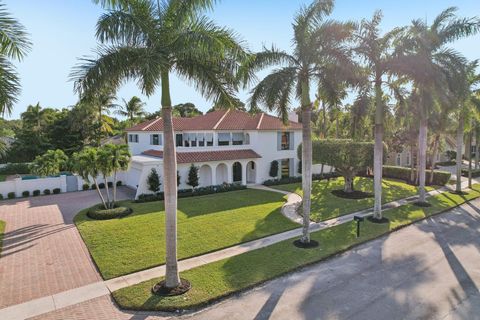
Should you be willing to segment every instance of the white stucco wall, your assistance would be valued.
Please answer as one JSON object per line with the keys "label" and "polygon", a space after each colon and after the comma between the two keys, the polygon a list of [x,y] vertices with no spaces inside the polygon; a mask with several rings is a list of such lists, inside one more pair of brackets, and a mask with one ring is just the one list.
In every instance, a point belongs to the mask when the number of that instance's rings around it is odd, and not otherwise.
{"label": "white stucco wall", "polygon": [[23,180],[20,178],[10,181],[0,182],[0,192],[5,199],[11,191],[16,193],[16,197],[21,197],[24,191],[29,191],[31,196],[34,190],[40,190],[41,194],[43,194],[44,189],[48,189],[52,192],[54,188],[60,188],[62,193],[66,191],[66,176],[61,176],[59,177],[39,178],[37,179]]}

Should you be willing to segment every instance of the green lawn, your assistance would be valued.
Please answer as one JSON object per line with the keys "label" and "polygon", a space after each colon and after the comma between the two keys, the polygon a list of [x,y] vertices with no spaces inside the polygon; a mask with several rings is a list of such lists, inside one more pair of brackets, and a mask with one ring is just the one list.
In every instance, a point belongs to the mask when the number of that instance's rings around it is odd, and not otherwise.
{"label": "green lawn", "polygon": [[0,220],[0,254],[1,256],[3,242],[4,232],[6,224],[4,221]]}
{"label": "green lawn", "polygon": [[[343,189],[344,181],[343,177],[338,179],[314,181],[312,185],[312,191],[311,220],[318,222],[355,212],[361,210],[373,207],[374,203],[374,198],[356,199],[346,199],[337,197],[331,193],[332,190]],[[398,180],[387,179],[383,179],[383,189],[382,202],[385,203],[412,196],[417,194],[418,188]],[[356,190],[373,193],[373,179],[356,177],[354,186]],[[303,197],[301,183],[283,185],[275,186],[272,188],[296,193]],[[427,192],[433,189],[427,186]]]}
{"label": "green lawn", "polygon": [[6,180],[7,175],[0,174],[0,182],[2,182]]}
{"label": "green lawn", "polygon": [[[179,199],[178,210],[178,258],[182,259],[202,254],[288,230],[299,226],[283,216],[280,210],[285,201],[284,196],[278,193],[251,189],[197,197]],[[163,202],[152,202],[139,204],[128,202],[126,204],[134,210],[134,214],[121,219],[105,220],[101,221],[88,219],[85,210],[75,217],[75,222],[92,256],[104,278],[108,279],[165,263],[165,234]]]}
{"label": "green lawn", "polygon": [[410,204],[393,209],[385,210],[385,216],[390,219],[390,224],[373,224],[367,221],[362,226],[362,234],[360,238],[355,237],[355,222],[347,223],[317,232],[312,233],[312,238],[320,242],[320,248],[308,250],[295,248],[290,239],[270,246],[189,270],[181,273],[182,277],[188,279],[192,284],[192,289],[184,295],[175,297],[159,297],[151,294],[151,287],[161,279],[159,278],[151,280],[113,292],[113,297],[122,308],[138,310],[161,310],[170,311],[180,309],[197,307],[238,291],[246,289],[306,265],[319,261],[353,246],[380,236],[396,229],[463,203],[467,201],[480,196],[480,185],[476,184],[466,197],[449,193],[436,196],[428,199],[432,206],[427,208],[421,208]]}

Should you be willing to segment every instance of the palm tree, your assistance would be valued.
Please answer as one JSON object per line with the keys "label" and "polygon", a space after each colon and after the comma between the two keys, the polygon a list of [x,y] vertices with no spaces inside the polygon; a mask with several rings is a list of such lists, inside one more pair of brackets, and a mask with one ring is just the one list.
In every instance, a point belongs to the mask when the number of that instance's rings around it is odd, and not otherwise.
{"label": "palm tree", "polygon": [[276,111],[286,124],[292,96],[300,101],[302,120],[302,170],[303,208],[303,232],[300,241],[304,244],[310,244],[310,235],[309,230],[310,218],[312,173],[312,150],[311,125],[312,103],[310,99],[310,88],[314,80],[321,77],[326,68],[330,67],[332,62],[338,65],[351,63],[349,52],[346,47],[346,43],[350,40],[354,27],[353,23],[342,23],[334,21],[324,21],[325,17],[330,14],[333,8],[333,0],[316,0],[310,5],[302,8],[297,14],[294,21],[293,54],[273,48],[253,55],[240,72],[244,83],[248,83],[253,77],[252,73],[270,66],[281,65],[281,68],[275,70],[258,83],[252,91],[252,95],[250,99],[251,109],[257,109],[259,102],[263,104],[271,111]]}
{"label": "palm tree", "polygon": [[381,207],[382,205],[382,183],[383,155],[384,149],[383,144],[384,128],[385,106],[383,99],[383,91],[384,77],[388,74],[392,72],[393,49],[393,45],[397,35],[401,33],[402,29],[395,29],[381,36],[379,26],[382,19],[382,12],[376,11],[371,21],[363,20],[357,33],[358,45],[355,49],[358,54],[366,61],[370,79],[373,84],[374,89],[375,109],[375,126],[374,137],[375,141],[374,150],[374,195],[375,197],[373,218],[378,221],[383,219]]}
{"label": "palm tree", "polygon": [[[128,170],[129,165],[131,156],[128,145],[121,145],[107,144],[100,148],[102,149],[104,155],[99,157],[106,163],[102,166],[108,170],[108,176],[113,176],[113,188],[112,199],[109,205],[110,208],[114,208],[116,203],[117,179],[117,173],[120,171],[124,171]],[[106,182],[106,187],[108,187],[108,183]]]}
{"label": "palm tree", "polygon": [[[419,115],[420,119],[419,134],[419,202],[426,203],[425,180],[427,139],[427,116],[434,100],[434,93],[447,89],[456,90],[454,87],[465,78],[465,71],[466,59],[454,50],[446,47],[446,45],[460,38],[466,37],[476,33],[480,30],[480,20],[476,18],[469,19],[456,17],[456,8],[452,7],[445,10],[436,17],[430,26],[420,20],[413,21],[408,33],[402,42],[402,54],[399,58],[397,66],[412,79],[414,89],[419,98]],[[457,179],[457,188],[461,187],[460,179]],[[459,145],[463,145],[463,131],[461,132],[462,140]],[[460,127],[464,119],[460,116]]]}
{"label": "palm tree", "polygon": [[72,171],[76,173],[81,176],[84,181],[89,181],[91,177],[93,180],[98,194],[102,202],[104,208],[108,209],[107,203],[104,198],[100,190],[99,185],[97,179],[101,172],[99,165],[98,154],[97,148],[90,147],[85,147],[82,151],[72,154]]}
{"label": "palm tree", "polygon": [[36,157],[33,162],[31,166],[32,172],[39,175],[44,176],[50,176],[59,174],[62,169],[67,165],[68,158],[62,150],[48,150],[45,154]]}
{"label": "palm tree", "polygon": [[123,106],[119,106],[119,108],[115,113],[124,117],[127,117],[131,124],[135,124],[136,120],[141,117],[142,117],[146,114],[145,113],[144,109],[145,103],[141,101],[141,99],[136,96],[134,96],[128,101],[122,98],[123,102]]}
{"label": "palm tree", "polygon": [[11,60],[21,61],[31,49],[31,44],[28,38],[28,35],[23,25],[10,15],[6,8],[5,4],[0,3],[0,115],[11,114],[14,102],[16,103],[21,90],[20,81],[16,69]]}
{"label": "palm tree", "polygon": [[218,26],[201,13],[206,9],[211,9],[216,0],[166,0],[162,1],[148,0],[94,0],[111,10],[101,16],[97,24],[97,37],[104,45],[100,47],[97,59],[84,59],[82,64],[77,67],[73,74],[76,89],[80,94],[104,87],[116,89],[127,80],[136,79],[144,94],[151,96],[159,86],[161,93],[161,101],[163,120],[164,150],[163,159],[166,224],[166,279],[158,288],[164,287],[169,290],[180,285],[177,261],[177,179],[176,174],[177,170],[172,115],[172,103],[170,93],[170,75],[174,73],[194,85],[204,97],[228,106],[232,103],[237,80],[234,74],[238,66],[238,61],[246,58],[246,52],[236,37],[230,30]]}

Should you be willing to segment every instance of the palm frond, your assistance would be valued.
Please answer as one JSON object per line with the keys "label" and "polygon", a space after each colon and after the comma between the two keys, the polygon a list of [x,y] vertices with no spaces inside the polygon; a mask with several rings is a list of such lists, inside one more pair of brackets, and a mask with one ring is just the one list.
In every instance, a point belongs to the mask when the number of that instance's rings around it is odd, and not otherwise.
{"label": "palm frond", "polygon": [[3,3],[0,3],[0,54],[8,57],[13,59],[22,60],[31,48],[31,43],[29,40],[29,36],[24,27],[24,26],[11,16]]}
{"label": "palm frond", "polygon": [[11,114],[14,103],[16,103],[20,94],[20,82],[15,66],[3,56],[0,55],[0,115],[2,116],[6,114],[9,115]]}

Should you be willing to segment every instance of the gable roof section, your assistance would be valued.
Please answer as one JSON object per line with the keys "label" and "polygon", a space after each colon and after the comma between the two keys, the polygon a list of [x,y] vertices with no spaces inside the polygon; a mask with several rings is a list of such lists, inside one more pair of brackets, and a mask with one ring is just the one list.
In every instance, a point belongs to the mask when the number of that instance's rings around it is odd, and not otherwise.
{"label": "gable roof section", "polygon": [[[185,152],[177,152],[177,163],[182,164],[189,163],[193,163],[215,161],[236,160],[261,158],[261,156],[254,151],[250,149],[244,149],[242,150],[236,150],[214,151]],[[141,153],[144,155],[155,157],[163,159],[163,151],[155,150],[148,150]]]}
{"label": "gable roof section", "polygon": [[[289,121],[286,127],[279,118],[263,113],[252,115],[246,112],[235,110],[219,110],[207,114],[190,118],[173,118],[174,131],[216,130],[300,130],[302,126],[300,123]],[[130,128],[126,131],[163,131],[163,123],[161,118],[147,121]]]}

